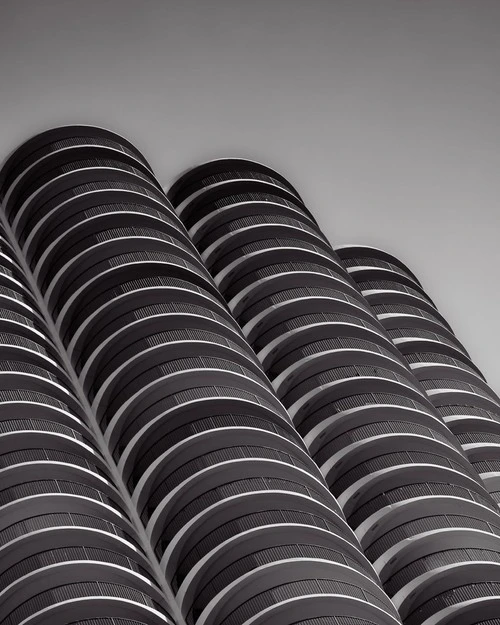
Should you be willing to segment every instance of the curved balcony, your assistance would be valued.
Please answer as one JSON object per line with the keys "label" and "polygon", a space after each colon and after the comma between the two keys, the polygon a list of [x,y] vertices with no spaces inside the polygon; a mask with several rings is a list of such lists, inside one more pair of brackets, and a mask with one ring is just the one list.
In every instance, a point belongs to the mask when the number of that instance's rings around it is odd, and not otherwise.
{"label": "curved balcony", "polygon": [[[423,315],[394,313],[390,315],[382,315],[378,317],[380,321],[389,334],[394,333],[394,337],[400,336],[396,333],[399,331],[408,335],[413,331],[415,337],[419,337],[421,333],[426,334],[435,334],[438,338],[438,340],[453,347],[466,356],[470,361],[470,357],[462,343],[457,339],[453,333],[436,318],[428,318],[432,315],[421,316]],[[415,311],[419,310],[413,307]]]}
{"label": "curved balcony", "polygon": [[404,296],[411,296],[412,300],[405,300],[415,302],[415,305],[421,306],[435,314],[436,308],[433,302],[422,291],[393,280],[373,278],[358,282],[357,284],[364,297],[367,299],[370,304],[383,302],[391,300],[385,295],[391,296],[398,295],[398,300],[402,293],[401,301],[405,301]]}
{"label": "curved balcony", "polygon": [[32,365],[36,369],[42,370],[46,373],[46,377],[50,377],[55,381],[64,386],[69,387],[71,383],[68,376],[61,363],[58,356],[48,340],[37,342],[29,338],[24,337],[12,332],[0,332],[0,348],[4,361],[20,362],[24,363],[28,366]]}
{"label": "curved balcony", "polygon": [[420,284],[411,278],[391,268],[385,268],[357,266],[348,269],[348,273],[355,283],[358,284],[361,290],[371,290],[373,285],[377,288],[384,288],[390,290],[399,290],[414,295],[419,296],[428,302],[436,309],[435,303],[429,297]]}
{"label": "curved balcony", "polygon": [[235,327],[234,321],[221,302],[208,291],[184,279],[163,275],[163,267],[159,266],[160,275],[145,276],[132,280],[126,280],[108,294],[104,294],[93,306],[93,311],[80,321],[68,346],[68,351],[76,362],[75,367],[80,370],[85,359],[84,354],[121,328],[130,319],[136,319],[158,307],[160,311],[176,302],[195,311],[200,307],[207,309],[218,319],[223,319],[228,327]]}
{"label": "curved balcony", "polygon": [[[182,361],[187,361],[189,357],[206,359],[207,368],[211,368],[209,364],[211,358],[215,364],[220,359],[242,366],[241,372],[266,386],[270,386],[260,366],[251,355],[234,342],[229,340],[222,334],[193,327],[185,326],[145,335],[139,340],[132,342],[114,357],[110,357],[95,373],[92,386],[89,387],[89,396],[98,405],[103,406],[119,393],[123,393],[122,397],[126,397],[125,387],[135,384],[135,379],[144,371],[152,371],[155,366],[167,366],[167,362],[177,362],[178,366],[173,365],[175,371],[188,368]],[[199,360],[199,366],[203,367],[203,362]]]}
{"label": "curved balcony", "polygon": [[[192,256],[194,248],[187,236],[170,217],[155,209],[130,203],[117,202],[113,204],[96,206],[101,210],[93,210],[80,211],[77,215],[80,219],[75,223],[71,224],[71,219],[66,216],[66,227],[44,232],[43,246],[39,246],[32,258],[32,264],[35,278],[44,284],[47,274],[54,274],[54,266],[61,266],[61,259],[69,260],[75,255],[91,246],[122,236],[150,236],[162,239],[186,250]],[[118,218],[120,226],[116,227]]]}
{"label": "curved balcony", "polygon": [[[477,481],[466,475],[460,470],[451,469],[444,466],[430,465],[426,463],[416,464],[410,463],[406,466],[402,466],[390,476],[390,484],[382,471],[379,475],[366,477],[345,493],[343,504],[349,524],[355,529],[358,537],[361,541],[372,524],[380,523],[380,518],[386,516],[390,519],[399,506],[407,507],[415,513],[425,513],[427,504],[427,513],[438,513],[434,503],[440,497],[454,497],[459,502],[465,500],[475,502],[495,512],[496,507],[488,493]],[[421,502],[421,510],[415,510],[409,505],[417,501]]]}
{"label": "curved balcony", "polygon": [[[196,267],[178,256],[164,252],[139,251],[132,254],[124,253],[104,262],[101,267],[92,269],[93,275],[75,291],[68,285],[68,294],[73,290],[68,299],[60,300],[61,306],[56,312],[58,329],[68,343],[91,315],[101,313],[105,305],[122,292],[127,291],[131,282],[139,287],[143,284],[154,286],[171,286],[176,284],[177,279],[208,291],[217,298],[218,293]],[[134,275],[134,281],[129,280]]]}
{"label": "curved balcony", "polygon": [[[439,324],[451,331],[450,326],[436,308],[432,305],[417,292],[412,292],[406,287],[401,286],[397,289],[392,286],[396,283],[391,283],[388,289],[385,284],[382,289],[378,287],[372,289],[368,288],[363,291],[364,296],[368,302],[372,311],[379,310],[387,310],[391,311],[399,309],[406,310],[410,309],[420,311],[417,316],[421,316],[431,320],[437,320]],[[383,316],[383,313],[377,313],[377,317]],[[367,286],[374,286],[373,283]]]}
{"label": "curved balcony", "polygon": [[[33,268],[57,240],[64,240],[66,234],[71,235],[79,230],[78,226],[82,224],[81,228],[84,232],[93,229],[93,224],[104,222],[114,214],[125,215],[132,214],[135,218],[139,213],[143,226],[154,220],[155,225],[159,221],[171,227],[187,242],[189,242],[186,231],[179,219],[169,208],[165,200],[160,193],[154,193],[139,184],[119,181],[103,180],[97,182],[80,185],[46,203],[43,211],[39,211],[28,220],[21,237],[24,242],[24,253]],[[116,227],[116,216],[113,222]],[[136,219],[129,217],[131,221]]]}
{"label": "curved balcony", "polygon": [[[111,397],[109,404],[103,404],[98,396],[94,402],[103,426],[109,424],[106,436],[113,449],[119,434],[132,420],[140,419],[143,425],[146,421],[140,416],[147,412],[149,417],[158,414],[159,402],[175,393],[199,386],[209,387],[232,386],[245,392],[256,394],[261,397],[287,418],[281,405],[262,378],[240,365],[219,357],[193,355],[161,363],[133,378],[133,383],[125,387],[121,386],[124,392]],[[193,381],[193,376],[200,376],[200,382]]]}
{"label": "curved balcony", "polygon": [[[374,332],[384,337],[384,344],[386,348],[391,343],[380,328],[375,325],[367,310],[356,300],[337,289],[302,286],[283,290],[279,290],[249,305],[240,316],[243,331],[247,339],[257,352],[265,358],[272,349],[263,351],[271,342],[281,343],[280,335],[285,335],[294,330],[300,331],[300,327],[317,326],[321,324],[345,323],[370,330],[368,336],[372,337]],[[350,327],[351,331],[363,334],[361,330]]]}
{"label": "curved balcony", "polygon": [[368,404],[335,413],[322,421],[304,437],[309,450],[316,462],[320,465],[332,455],[351,443],[371,436],[395,434],[400,432],[418,434],[438,439],[454,447],[458,447],[456,440],[439,418],[430,411],[399,405],[385,404]]}
{"label": "curved balcony", "polygon": [[72,570],[65,571],[68,577],[64,580],[48,582],[51,578],[47,576],[38,579],[30,587],[24,586],[25,592],[18,598],[23,603],[17,603],[17,596],[8,602],[3,602],[0,618],[4,617],[1,622],[6,625],[31,624],[49,622],[55,625],[65,625],[69,616],[83,618],[88,617],[93,618],[102,614],[113,614],[117,616],[131,616],[143,622],[158,625],[172,622],[165,614],[162,605],[150,596],[156,594],[147,588],[136,588],[126,585],[132,583],[128,576],[122,572],[114,571],[115,581],[110,581],[107,572],[98,567],[90,565],[84,566],[77,566]]}
{"label": "curved balcony", "polygon": [[12,153],[3,166],[0,178],[0,186],[3,191],[2,200],[6,191],[17,178],[34,163],[54,152],[77,146],[94,146],[112,148],[134,158],[151,169],[144,157],[133,144],[123,137],[106,129],[83,125],[68,125],[51,129],[38,134],[25,142]]}
{"label": "curved balcony", "polygon": [[450,376],[455,379],[469,382],[478,386],[487,391],[492,392],[482,376],[475,368],[465,361],[469,360],[462,357],[458,358],[445,354],[434,351],[418,351],[405,354],[406,361],[408,362],[414,374],[418,378],[424,375],[429,375],[429,377],[446,377]]}
{"label": "curved balcony", "polygon": [[105,230],[96,230],[93,234],[78,240],[69,240],[66,250],[60,252],[52,261],[47,271],[37,276],[41,286],[49,302],[58,289],[58,283],[64,284],[69,278],[71,282],[71,272],[77,264],[84,267],[90,262],[95,263],[102,261],[117,254],[126,252],[131,253],[138,250],[162,250],[171,252],[198,266],[201,271],[205,271],[203,265],[195,260],[191,249],[181,241],[181,237],[173,237],[157,229],[141,227],[128,227],[123,225],[119,228],[109,228]]}
{"label": "curved balcony", "polygon": [[102,370],[110,367],[113,361],[116,367],[133,354],[139,353],[142,341],[143,347],[157,345],[163,336],[166,344],[169,340],[204,340],[209,342],[213,338],[214,344],[223,342],[245,358],[244,363],[250,361],[260,369],[260,364],[252,353],[248,351],[248,346],[241,335],[234,326],[229,326],[224,318],[206,307],[184,301],[171,301],[142,307],[120,316],[118,329],[113,332],[111,326],[107,324],[105,333],[87,342],[78,363],[82,367],[80,376],[86,389],[85,378],[96,379]]}
{"label": "curved balcony", "polygon": [[186,201],[196,192],[221,181],[230,180],[244,179],[248,176],[252,179],[269,180],[290,191],[300,200],[297,190],[278,172],[256,161],[239,158],[222,158],[209,161],[189,170],[180,176],[173,184],[168,193],[169,200],[176,206]]}
{"label": "curved balcony", "polygon": [[431,389],[436,388],[436,384],[445,388],[466,390],[474,393],[480,397],[491,401],[498,406],[497,411],[500,411],[500,399],[488,385],[474,372],[468,371],[459,366],[436,364],[419,363],[418,365],[414,365],[413,370],[423,386],[427,391]]}
{"label": "curved balcony", "polygon": [[4,307],[0,307],[0,332],[11,333],[15,335],[42,345],[44,350],[47,350],[53,358],[58,358],[59,356],[51,340],[45,335],[41,321],[38,315],[33,315],[21,314],[7,307],[8,303],[3,301]]}
{"label": "curved balcony", "polygon": [[[422,402],[423,398],[420,392],[405,380],[399,378],[394,374],[388,377],[374,375],[352,376],[336,379],[334,369],[331,375],[327,372],[324,380],[315,381],[313,388],[287,407],[289,413],[295,425],[298,426],[315,415],[315,426],[320,416],[320,411],[328,406],[333,402],[340,402],[344,399],[348,400],[353,396],[358,396],[360,401],[365,404],[373,401],[370,395],[377,392],[398,395],[406,398],[411,402]],[[353,407],[353,403],[347,402],[346,407]],[[333,411],[329,409],[329,416]]]}
{"label": "curved balcony", "polygon": [[356,245],[340,245],[333,248],[343,262],[346,267],[368,266],[385,268],[389,268],[398,272],[403,272],[403,274],[410,278],[421,287],[418,277],[414,274],[408,266],[404,264],[401,260],[384,250],[370,246]]}
{"label": "curved balcony", "polygon": [[312,295],[337,297],[339,292],[344,294],[344,300],[363,308],[364,302],[360,294],[337,276],[335,272],[313,263],[306,262],[300,263],[289,262],[274,264],[256,272],[254,281],[249,275],[250,283],[242,288],[233,298],[228,301],[228,305],[234,316],[244,329],[246,320],[250,320],[252,316],[264,309],[270,298],[274,296],[279,300],[281,297],[286,298],[286,294],[290,293],[292,289],[299,289],[295,292],[300,296],[302,289],[309,289]]}
{"label": "curved balcony", "polygon": [[235,300],[233,311],[236,317],[249,341],[253,344],[259,333],[274,323],[285,320],[295,313],[332,312],[346,313],[361,319],[360,323],[369,323],[373,321],[366,306],[356,297],[350,296],[350,289],[346,289],[346,284],[337,278],[318,275],[308,272],[297,272],[295,276],[295,285],[290,284],[294,273],[277,275],[276,279],[264,281],[250,292]]}
{"label": "curved balcony", "polygon": [[[235,476],[242,478],[235,487],[239,489],[244,488],[246,483],[251,484],[256,482],[254,473],[255,469],[254,463],[262,462],[262,470],[268,470],[267,461],[291,466],[287,472],[285,465],[278,467],[288,479],[286,481],[301,479],[301,473],[297,474],[291,467],[300,469],[308,474],[304,479],[306,484],[311,474],[320,484],[324,483],[317,468],[311,471],[311,463],[304,461],[300,454],[281,451],[280,440],[277,448],[262,445],[234,446],[234,431],[233,434],[233,447],[221,447],[210,453],[204,454],[183,465],[177,470],[168,475],[168,462],[165,468],[161,463],[162,457],[141,480],[148,490],[142,498],[141,510],[141,517],[145,523],[157,514],[166,522],[164,507],[176,504],[168,501],[172,490],[189,481],[194,484],[196,480],[213,482],[213,475],[218,480],[220,471],[224,470],[235,471]],[[182,508],[182,514],[167,531],[163,532],[163,546],[167,544],[166,537],[173,536],[172,532],[179,527],[177,521],[185,516]],[[200,511],[201,502],[191,502],[190,510]],[[210,501],[210,495],[200,499]],[[140,497],[141,493],[136,490],[137,496]],[[276,467],[274,466],[269,470],[273,471]],[[250,450],[254,455],[250,456]],[[185,492],[182,497],[186,497]]]}
{"label": "curved balcony", "polygon": [[269,277],[288,272],[312,272],[318,275],[332,277],[341,283],[344,290],[354,298],[358,297],[357,291],[343,277],[339,277],[338,267],[335,261],[331,260],[327,257],[301,248],[278,248],[263,251],[255,252],[249,256],[235,261],[224,270],[215,276],[215,281],[228,301],[234,300],[251,285]]}
{"label": "curved balcony", "polygon": [[236,249],[238,240],[245,243],[253,239],[258,240],[273,237],[283,237],[302,241],[306,244],[314,245],[324,249],[331,254],[331,250],[321,233],[298,215],[293,214],[289,208],[290,216],[281,206],[280,210],[271,211],[268,204],[250,207],[245,202],[240,210],[241,216],[236,217],[232,210],[227,209],[219,214],[212,215],[210,220],[206,219],[206,225],[198,237],[193,236],[207,265],[212,263],[220,257]]}
{"label": "curved balcony", "polygon": [[438,542],[441,533],[460,528],[490,534],[494,537],[500,537],[500,526],[497,513],[489,507],[471,499],[459,498],[452,494],[433,495],[430,491],[419,498],[414,498],[396,505],[392,513],[386,509],[382,509],[359,526],[357,533],[367,556],[377,571],[390,570],[399,563],[397,555],[400,549],[405,548],[416,538],[427,537]]}
{"label": "curved balcony", "polygon": [[[212,625],[217,622],[223,625],[235,625],[244,619],[254,621],[258,617],[270,616],[261,613],[273,610],[272,622],[279,624],[287,623],[296,616],[296,604],[305,600],[330,598],[331,602],[330,611],[335,610],[334,606],[340,595],[347,604],[346,598],[351,598],[349,613],[356,616],[361,613],[355,607],[356,600],[364,603],[362,610],[363,615],[369,614],[379,622],[384,624],[397,623],[398,615],[392,604],[385,596],[377,585],[360,573],[340,564],[334,564],[322,559],[303,558],[263,565],[238,579],[214,597],[200,615],[196,622],[203,625]],[[188,622],[194,623],[195,614]],[[276,602],[276,594],[282,600]]]}
{"label": "curved balcony", "polygon": [[241,426],[237,427],[221,427],[188,437],[170,447],[156,458],[151,457],[149,465],[136,485],[134,492],[134,500],[139,510],[143,510],[147,503],[151,507],[152,496],[157,501],[160,497],[160,491],[167,494],[183,480],[208,466],[224,461],[248,458],[269,458],[282,461],[300,467],[321,480],[321,473],[304,449],[289,439],[269,431],[253,428]]}
{"label": "curved balcony", "polygon": [[339,506],[320,478],[312,476],[308,471],[280,460],[246,458],[241,460],[232,460],[215,464],[186,479],[164,497],[151,515],[147,527],[148,532],[158,554],[162,555],[168,545],[192,518],[201,515],[215,503],[237,494],[270,490],[282,490],[300,493],[310,497],[340,513]]}
{"label": "curved balcony", "polygon": [[[224,588],[224,581],[235,577],[231,570],[237,571],[236,577],[240,576],[255,567],[257,562],[265,563],[290,558],[317,556],[344,564],[376,581],[376,577],[370,564],[360,552],[346,539],[312,523],[314,517],[310,516],[309,525],[304,514],[304,521],[300,524],[276,523],[254,527],[241,534],[229,537],[206,554],[183,579],[177,594],[177,598],[184,612],[194,610],[192,606],[202,600],[205,606],[214,595]],[[298,536],[302,542],[297,543]]]}
{"label": "curved balcony", "polygon": [[347,282],[341,272],[341,266],[328,251],[321,246],[303,241],[297,238],[285,238],[282,234],[281,237],[258,239],[251,243],[246,243],[243,239],[239,242],[237,237],[232,237],[231,241],[235,246],[234,250],[225,251],[217,255],[213,254],[211,262],[206,258],[207,268],[211,271],[217,284],[223,290],[226,283],[231,283],[234,275],[235,279],[244,272],[252,271],[277,260],[284,262],[288,260],[309,260],[323,264],[331,269],[338,269],[341,279]]}
{"label": "curved balcony", "polygon": [[118,449],[121,454],[119,465],[127,478],[130,489],[135,487],[144,471],[162,454],[187,439],[210,431],[214,436],[220,428],[236,428],[243,433],[248,428],[259,431],[270,432],[304,449],[303,442],[289,421],[258,397],[249,393],[237,393],[235,389],[220,387],[218,396],[199,386],[193,399],[194,393],[184,393],[181,401],[162,412],[155,418],[150,419],[141,427],[134,425],[135,434],[129,433],[119,441]]}
{"label": "curved balcony", "polygon": [[119,163],[118,167],[123,167],[130,171],[136,172],[139,176],[152,174],[148,168],[139,160],[113,147],[107,146],[96,146],[74,145],[74,146],[51,152],[40,158],[26,168],[22,172],[11,185],[6,192],[3,201],[8,215],[15,214],[16,208],[23,205],[28,198],[32,196],[49,182],[57,181],[60,175],[95,165],[113,166]]}
{"label": "curved balcony", "polygon": [[188,230],[193,237],[198,232],[202,232],[208,220],[208,216],[227,207],[238,205],[243,201],[260,202],[271,202],[285,207],[302,215],[314,226],[315,222],[308,210],[294,194],[283,186],[277,185],[270,179],[259,179],[250,177],[246,179],[226,180],[212,185],[195,193],[188,201],[176,206],[176,211]]}
{"label": "curved balcony", "polygon": [[26,307],[33,309],[37,309],[36,301],[26,285],[25,280],[20,278],[11,270],[4,266],[0,266],[0,292],[7,298],[26,304]]}
{"label": "curved balcony", "polygon": [[[376,374],[376,367],[387,368],[406,378],[411,384],[415,385],[414,377],[395,355],[392,349],[387,349],[388,344],[381,337],[361,332],[356,328],[342,324],[325,324],[318,327],[306,328],[296,332],[291,332],[281,340],[273,341],[266,349],[259,353],[276,390],[288,388],[292,380],[296,381],[304,370],[313,373],[313,369],[319,370],[327,365],[333,368],[349,365],[364,367],[373,367],[369,373]],[[354,371],[353,375],[363,375]],[[266,351],[269,355],[266,359]]]}
{"label": "curved balcony", "polygon": [[[329,332],[334,333],[338,323],[343,328],[347,326],[355,338],[371,339],[387,349],[395,352],[393,344],[378,327],[355,316],[346,312],[336,312],[328,310],[324,312],[315,312],[313,303],[309,302],[310,307],[301,306],[301,303],[306,304],[306,300],[300,301],[292,308],[288,305],[278,319],[268,315],[255,328],[252,344],[259,357],[263,361],[274,353],[274,349],[294,338],[296,335],[311,334],[325,335]],[[342,310],[344,306],[338,306]]]}
{"label": "curved balcony", "polygon": [[483,602],[490,603],[494,601],[498,610],[500,583],[499,579],[500,567],[492,562],[476,562],[472,561],[459,567],[451,565],[441,567],[436,571],[422,575],[395,595],[394,599],[405,622],[409,625],[421,625],[432,615],[442,623],[444,615],[448,618],[452,613],[455,620],[460,619],[462,610],[468,607],[469,601],[474,600],[476,613],[481,612]]}
{"label": "curved balcony", "polygon": [[59,168],[55,168],[30,185],[26,185],[18,194],[17,202],[12,204],[11,210],[7,210],[8,217],[14,231],[23,244],[26,234],[25,229],[29,220],[33,220],[37,214],[46,214],[55,202],[59,203],[68,197],[75,195],[82,186],[103,181],[119,180],[143,187],[154,196],[161,197],[161,190],[153,178],[136,168],[121,161],[97,157],[93,159],[80,160]]}
{"label": "curved balcony", "polygon": [[[475,480],[475,474],[472,468],[458,449],[447,443],[426,436],[405,432],[394,434],[386,434],[369,437],[356,441],[330,456],[327,461],[322,464],[320,468],[331,490],[336,497],[341,499],[341,494],[364,477],[374,475],[378,472],[384,472],[386,478],[391,480],[391,473],[398,470],[397,467],[412,463],[416,465],[422,463],[448,467],[461,472]],[[405,451],[398,451],[396,445],[400,445]]]}
{"label": "curved balcony", "polygon": [[235,230],[260,226],[282,224],[286,226],[293,226],[325,241],[324,237],[317,229],[313,220],[299,205],[277,195],[254,190],[250,192],[243,192],[226,195],[220,191],[217,195],[218,199],[214,199],[212,210],[205,209],[203,217],[195,213],[189,233],[191,238],[202,254],[220,237],[227,241],[227,235]]}

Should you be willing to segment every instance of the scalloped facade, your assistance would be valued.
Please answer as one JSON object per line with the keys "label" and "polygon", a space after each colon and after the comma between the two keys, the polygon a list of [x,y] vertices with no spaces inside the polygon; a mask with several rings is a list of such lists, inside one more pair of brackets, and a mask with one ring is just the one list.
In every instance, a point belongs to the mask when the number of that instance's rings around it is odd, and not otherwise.
{"label": "scalloped facade", "polygon": [[[334,251],[296,191],[281,175],[261,164],[241,159],[220,159],[193,169],[176,181],[167,197],[142,154],[127,140],[100,127],[68,126],[47,131],[27,141],[10,156],[0,174],[2,211],[0,266],[0,625],[399,625],[493,624],[500,613],[500,518],[494,470],[495,430],[485,424],[498,401],[413,274],[402,263],[380,251],[356,248]],[[452,412],[451,406],[474,406],[477,412]]]}

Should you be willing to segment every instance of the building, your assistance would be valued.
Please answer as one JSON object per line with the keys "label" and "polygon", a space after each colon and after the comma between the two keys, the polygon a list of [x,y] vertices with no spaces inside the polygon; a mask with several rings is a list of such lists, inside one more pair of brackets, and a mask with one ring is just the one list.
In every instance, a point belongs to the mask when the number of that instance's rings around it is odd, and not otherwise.
{"label": "building", "polygon": [[446,321],[439,313],[413,273],[395,257],[381,250],[362,246],[344,246],[336,249],[348,271],[370,304],[372,309],[406,360],[443,420],[458,439],[468,459],[480,476],[486,488],[496,502],[500,502],[500,399],[487,383],[465,348],[455,335]]}
{"label": "building", "polygon": [[491,479],[477,474],[476,456],[442,412],[415,367],[373,305],[347,259],[360,256],[333,250],[295,190],[281,175],[258,163],[235,159],[210,162],[182,175],[166,197],[144,156],[124,138],[98,127],[70,126],[43,132],[20,146],[5,162],[0,179],[2,205],[0,422],[0,625],[159,625],[394,625],[497,624],[500,620],[500,518]]}
{"label": "building", "polygon": [[[400,622],[374,571],[273,388],[142,155],[125,140],[99,128],[69,127],[42,133],[19,148],[4,165],[2,187],[5,227],[14,248],[5,247],[3,341],[10,354],[3,364],[10,404],[2,408],[9,435],[26,447],[26,401],[29,405],[31,437],[42,439],[34,444],[46,474],[41,491],[40,468],[26,449],[30,463],[16,455],[5,470],[15,486],[3,492],[18,508],[18,540],[24,551],[12,544],[11,516],[0,512],[11,560],[0,558],[10,570],[0,591],[0,623],[49,622],[103,624],[175,622],[235,625],[253,619],[257,623],[315,620],[342,625],[352,622],[390,624]],[[61,550],[58,543],[66,532],[67,518],[50,516],[54,537],[41,542],[31,535],[45,525],[47,502],[58,498],[64,511],[114,523],[98,533],[81,522]],[[69,426],[85,438],[85,445],[58,431]],[[87,559],[76,550],[86,544]]]}
{"label": "building", "polygon": [[[492,488],[487,490],[454,434],[458,433],[437,407],[456,403],[449,391],[457,387],[448,382],[446,400],[427,393],[429,378],[453,376],[421,374],[401,352],[402,342],[393,343],[393,327],[377,317],[376,303],[401,302],[404,296],[432,318],[442,319],[411,273],[399,261],[380,262],[370,249],[363,254],[356,248],[332,250],[294,188],[279,174],[261,165],[236,158],[207,163],[184,174],[171,189],[168,195],[234,315],[325,478],[368,557],[406,625],[500,623],[498,510]],[[482,406],[479,382],[475,382],[475,405]],[[458,407],[458,415],[475,414]],[[383,288],[398,292],[378,295]],[[489,410],[495,400],[490,391]]]}

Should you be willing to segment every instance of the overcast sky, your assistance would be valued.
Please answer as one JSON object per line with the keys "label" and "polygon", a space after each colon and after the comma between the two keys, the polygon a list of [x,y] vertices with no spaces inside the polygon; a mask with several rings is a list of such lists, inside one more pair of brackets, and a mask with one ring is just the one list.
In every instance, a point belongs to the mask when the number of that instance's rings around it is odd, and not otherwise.
{"label": "overcast sky", "polygon": [[395,254],[412,268],[496,391],[500,392],[500,334],[498,329],[500,248],[500,0],[126,0],[0,0],[0,160],[30,135],[58,124],[81,123],[102,125],[128,137],[145,153],[161,182],[167,187],[184,170],[207,159],[229,156],[250,157],[278,169],[296,186],[333,245],[352,243],[373,244]]}

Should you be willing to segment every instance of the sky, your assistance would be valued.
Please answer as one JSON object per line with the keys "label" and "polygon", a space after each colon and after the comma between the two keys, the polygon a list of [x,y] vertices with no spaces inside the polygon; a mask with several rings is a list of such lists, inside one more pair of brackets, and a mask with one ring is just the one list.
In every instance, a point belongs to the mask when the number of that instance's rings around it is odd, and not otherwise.
{"label": "sky", "polygon": [[75,123],[102,125],[129,138],[146,156],[162,184],[168,187],[184,170],[211,158],[238,156],[258,160],[282,172],[298,190],[333,245],[354,243],[378,246],[401,258],[414,272],[496,392],[500,393],[499,271],[500,265],[500,0],[130,0],[0,0],[0,161],[29,136],[54,126]]}

